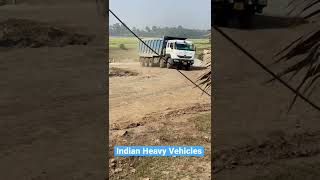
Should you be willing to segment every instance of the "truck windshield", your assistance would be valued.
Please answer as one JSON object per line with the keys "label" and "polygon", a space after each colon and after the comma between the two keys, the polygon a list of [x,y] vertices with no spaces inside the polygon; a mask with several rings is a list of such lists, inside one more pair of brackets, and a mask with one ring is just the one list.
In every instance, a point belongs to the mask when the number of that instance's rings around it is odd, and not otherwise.
{"label": "truck windshield", "polygon": [[175,43],[176,47],[177,50],[181,50],[194,51],[194,48],[192,44],[182,43],[184,44],[180,43]]}

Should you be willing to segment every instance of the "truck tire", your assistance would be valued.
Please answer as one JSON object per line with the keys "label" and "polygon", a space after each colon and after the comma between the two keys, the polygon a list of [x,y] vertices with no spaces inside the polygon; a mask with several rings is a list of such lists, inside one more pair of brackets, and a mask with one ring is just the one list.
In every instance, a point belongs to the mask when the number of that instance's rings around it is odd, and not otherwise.
{"label": "truck tire", "polygon": [[149,66],[152,67],[154,67],[154,58],[150,58],[149,62]]}
{"label": "truck tire", "polygon": [[167,67],[168,69],[172,69],[173,68],[172,59],[170,58],[168,58],[167,63]]}
{"label": "truck tire", "polygon": [[190,69],[190,64],[189,64],[185,66],[185,70],[189,71]]}
{"label": "truck tire", "polygon": [[216,14],[213,19],[214,26],[215,25],[224,27],[228,25],[229,18],[226,16],[224,16],[226,15],[222,13],[220,14]]}
{"label": "truck tire", "polygon": [[140,57],[139,60],[141,66],[144,67],[145,66],[144,59],[145,58]]}
{"label": "truck tire", "polygon": [[248,13],[241,14],[239,17],[240,28],[250,28],[252,27],[253,15],[251,13],[247,12]]}
{"label": "truck tire", "polygon": [[144,63],[145,61],[145,67],[149,67],[149,58],[145,58]]}
{"label": "truck tire", "polygon": [[216,6],[213,10],[213,15],[212,20],[214,25],[220,26],[223,27],[227,27],[229,24],[231,12],[228,10],[230,9],[224,8],[225,7],[221,4],[215,4]]}
{"label": "truck tire", "polygon": [[165,68],[166,66],[164,59],[160,59],[160,63],[158,64],[160,64],[160,68]]}

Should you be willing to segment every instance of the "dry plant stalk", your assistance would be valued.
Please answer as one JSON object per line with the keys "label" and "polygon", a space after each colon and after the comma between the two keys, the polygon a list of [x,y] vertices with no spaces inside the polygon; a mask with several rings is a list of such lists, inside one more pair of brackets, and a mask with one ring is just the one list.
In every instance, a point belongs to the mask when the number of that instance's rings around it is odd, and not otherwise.
{"label": "dry plant stalk", "polygon": [[[274,56],[277,58],[275,63],[292,63],[286,66],[283,70],[278,73],[278,76],[281,77],[289,75],[291,76],[288,81],[298,77],[296,75],[303,71],[303,78],[300,83],[296,89],[298,91],[302,90],[303,94],[306,94],[308,98],[314,91],[317,86],[318,81],[320,77],[320,62],[319,58],[320,52],[320,26],[311,31],[304,34],[293,41]],[[315,17],[320,14],[320,0],[293,0],[288,4],[288,8],[290,8],[289,14],[299,15],[308,20]],[[297,94],[293,100],[291,104],[289,109],[291,109],[297,98]]]}

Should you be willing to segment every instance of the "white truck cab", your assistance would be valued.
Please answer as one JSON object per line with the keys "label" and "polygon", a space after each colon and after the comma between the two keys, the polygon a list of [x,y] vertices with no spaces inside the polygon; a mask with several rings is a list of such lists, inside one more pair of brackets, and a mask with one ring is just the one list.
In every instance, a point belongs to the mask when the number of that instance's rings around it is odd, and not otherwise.
{"label": "white truck cab", "polygon": [[143,43],[139,41],[138,47],[139,59],[141,66],[146,67],[153,67],[157,65],[161,68],[171,68],[175,65],[178,69],[183,66],[185,69],[189,69],[194,63],[195,53],[196,49],[194,45],[191,41],[185,40],[188,38],[167,36],[163,36],[162,38],[151,38],[143,39]]}
{"label": "white truck cab", "polygon": [[166,45],[165,52],[167,59],[167,63],[168,67],[170,67],[174,65],[180,65],[184,66],[188,68],[194,63],[195,53],[195,47],[191,41],[183,40],[168,40]]}

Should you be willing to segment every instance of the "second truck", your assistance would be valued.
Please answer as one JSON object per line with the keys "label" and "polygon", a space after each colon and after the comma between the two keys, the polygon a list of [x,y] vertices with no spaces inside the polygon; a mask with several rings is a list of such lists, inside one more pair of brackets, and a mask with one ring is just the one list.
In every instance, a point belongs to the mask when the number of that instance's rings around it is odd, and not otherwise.
{"label": "second truck", "polygon": [[267,6],[268,2],[267,0],[212,0],[212,16],[213,24],[217,25],[228,26],[232,19],[233,20],[237,20],[240,26],[244,27],[248,27],[251,26],[252,19],[253,17],[256,13],[262,13],[264,8]]}
{"label": "second truck", "polygon": [[158,67],[165,68],[165,67],[169,68],[178,67],[176,68],[184,67],[188,71],[194,62],[195,54],[196,49],[194,45],[191,41],[185,40],[188,38],[175,37],[165,36],[161,38],[153,38],[143,39],[143,42],[139,42],[138,50],[139,54],[139,60],[141,65],[147,67],[160,66]]}

